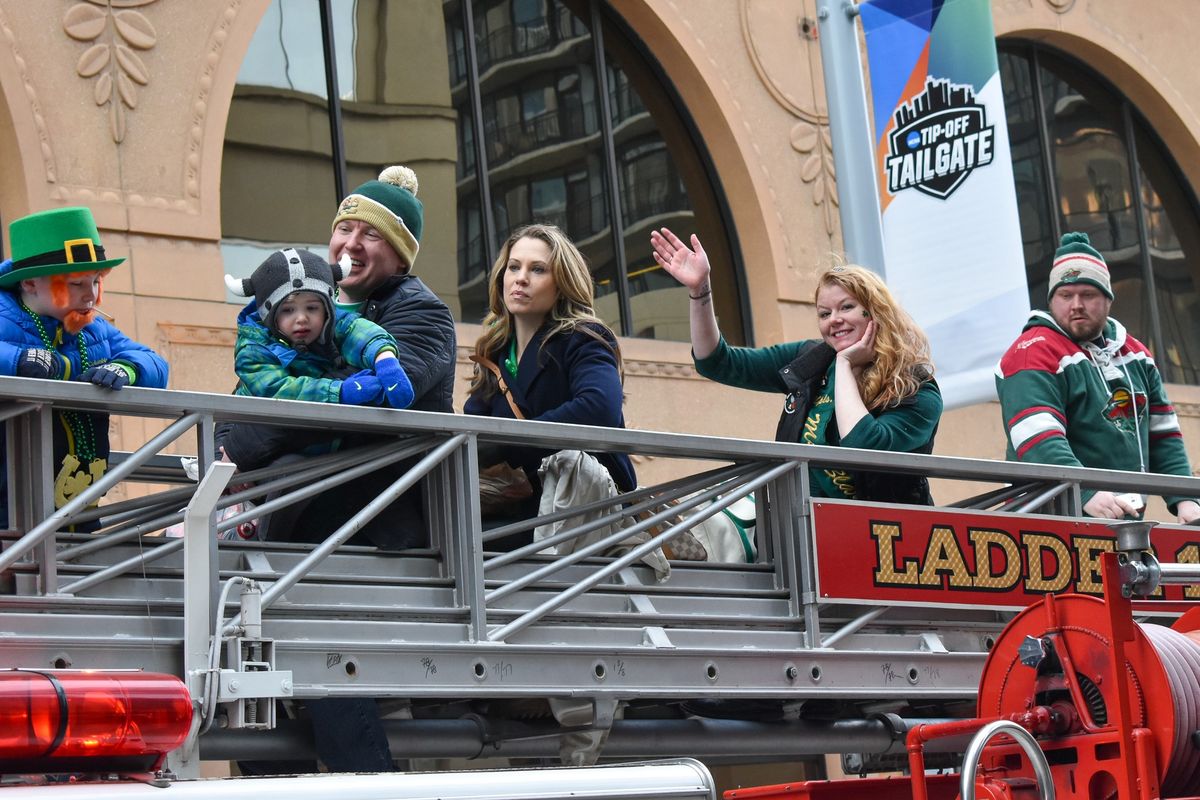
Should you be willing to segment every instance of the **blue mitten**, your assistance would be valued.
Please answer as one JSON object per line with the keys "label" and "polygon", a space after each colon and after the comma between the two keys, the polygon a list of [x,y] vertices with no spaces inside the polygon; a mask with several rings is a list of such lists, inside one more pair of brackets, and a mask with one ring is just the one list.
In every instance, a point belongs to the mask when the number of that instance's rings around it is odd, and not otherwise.
{"label": "blue mitten", "polygon": [[383,388],[379,378],[369,370],[363,370],[348,377],[343,380],[340,389],[339,402],[343,404],[362,405],[370,405],[379,400],[383,392]]}
{"label": "blue mitten", "polygon": [[85,381],[114,390],[118,390],[131,383],[131,371],[123,365],[113,362],[109,362],[88,369],[81,374],[79,379]]}
{"label": "blue mitten", "polygon": [[17,358],[16,373],[17,377],[25,377],[58,380],[63,378],[64,372],[64,358],[57,353],[51,350],[43,348],[32,348],[23,350]]}
{"label": "blue mitten", "polygon": [[375,372],[381,382],[388,405],[394,408],[401,409],[409,407],[414,399],[414,392],[410,381],[395,357],[381,358],[375,362]]}

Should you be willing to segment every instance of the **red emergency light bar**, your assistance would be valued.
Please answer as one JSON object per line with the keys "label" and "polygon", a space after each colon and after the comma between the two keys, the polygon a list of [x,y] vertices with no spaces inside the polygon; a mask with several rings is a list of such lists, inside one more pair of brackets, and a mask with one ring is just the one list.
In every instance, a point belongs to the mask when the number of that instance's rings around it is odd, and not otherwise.
{"label": "red emergency light bar", "polygon": [[189,733],[192,717],[192,701],[185,685],[175,676],[131,671],[46,671],[19,669],[0,672],[0,774],[17,774],[77,772],[148,772],[157,769],[167,753],[181,745]]}

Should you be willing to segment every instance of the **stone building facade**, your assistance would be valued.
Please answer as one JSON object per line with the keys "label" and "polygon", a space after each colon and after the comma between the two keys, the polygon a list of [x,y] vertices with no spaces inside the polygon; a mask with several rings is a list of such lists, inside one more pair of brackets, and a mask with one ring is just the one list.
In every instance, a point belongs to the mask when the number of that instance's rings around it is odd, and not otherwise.
{"label": "stone building facade", "polygon": [[[648,231],[659,223],[701,232],[715,257],[718,309],[730,339],[765,344],[815,336],[814,275],[842,245],[815,19],[824,0],[476,0],[473,5],[477,47],[472,59],[455,47],[461,0],[332,0],[331,7],[351,32],[337,64],[355,78],[339,95],[345,166],[340,177],[352,187],[388,163],[409,163],[422,179],[427,234],[416,270],[460,314],[460,370],[467,376],[466,348],[478,335],[479,276],[493,258],[467,209],[481,190],[473,153],[490,160],[491,227],[517,223],[538,209],[583,227],[597,275],[618,288],[601,294],[600,309],[621,330],[627,375],[627,418],[633,427],[770,439],[781,398],[717,388],[694,375],[686,342],[686,298],[648,271]],[[293,30],[296,0],[0,0],[0,222],[46,207],[80,204],[93,208],[108,251],[129,258],[108,280],[105,307],[131,335],[158,348],[173,363],[172,388],[195,390],[231,389],[234,307],[225,295],[222,274],[244,268],[264,246],[326,242],[336,200],[330,169],[329,103],[313,102],[300,69],[322,59],[321,37]],[[1192,0],[993,0],[993,19],[1001,46],[1061,60],[1123,99],[1166,158],[1177,208],[1194,210],[1200,179],[1200,96],[1191,48],[1200,34]],[[1004,454],[998,405],[985,403],[947,412],[936,452],[994,458]],[[1191,357],[1200,347],[1194,328],[1181,331],[1180,381],[1169,388],[1181,414],[1195,464],[1200,462],[1200,394]],[[605,222],[620,212],[596,186],[638,179],[657,169],[645,192],[632,183],[624,199],[640,213],[611,236]],[[589,80],[607,92],[612,111],[569,135],[570,118],[546,111],[579,102],[587,119]],[[1177,265],[1193,295],[1200,280],[1189,228],[1176,220]],[[268,63],[268,45],[296,37],[283,51],[285,82],[254,83],[251,67]],[[576,68],[568,60],[598,25],[608,66]],[[525,159],[544,175],[569,162],[554,185],[512,179]],[[482,109],[483,137],[464,134],[464,108]],[[506,79],[528,87],[553,70],[554,79],[507,96],[493,85]],[[673,160],[664,179],[658,161],[638,159],[665,149]],[[663,478],[670,467],[642,463],[644,479]],[[120,432],[127,447],[146,433],[128,425]],[[639,96],[622,113],[626,84]]]}

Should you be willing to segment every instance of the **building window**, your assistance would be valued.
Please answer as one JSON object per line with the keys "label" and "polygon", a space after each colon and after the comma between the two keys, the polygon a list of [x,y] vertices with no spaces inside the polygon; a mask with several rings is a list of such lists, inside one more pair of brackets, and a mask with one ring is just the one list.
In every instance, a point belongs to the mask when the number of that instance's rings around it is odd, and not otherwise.
{"label": "building window", "polygon": [[223,249],[230,274],[248,274],[274,247],[307,243],[322,253],[341,194],[397,162],[415,168],[425,209],[425,231],[414,271],[449,304],[461,322],[480,322],[487,308],[486,274],[499,248],[512,229],[530,222],[551,222],[565,229],[589,260],[597,287],[597,313],[622,334],[688,341],[686,292],[650,259],[649,232],[659,226],[701,235],[712,261],[722,326],[732,343],[747,343],[748,318],[744,320],[742,272],[710,165],[677,102],[641,45],[599,0],[343,0],[273,0],[255,34],[235,88],[226,134],[222,183]]}
{"label": "building window", "polygon": [[1031,305],[1046,309],[1049,269],[1060,235],[1068,231],[1084,231],[1109,265],[1115,297],[1112,313],[1128,331],[1151,347],[1166,381],[1200,384],[1200,210],[1190,188],[1180,180],[1180,170],[1132,103],[1087,66],[1041,45],[1001,41],[999,52]]}

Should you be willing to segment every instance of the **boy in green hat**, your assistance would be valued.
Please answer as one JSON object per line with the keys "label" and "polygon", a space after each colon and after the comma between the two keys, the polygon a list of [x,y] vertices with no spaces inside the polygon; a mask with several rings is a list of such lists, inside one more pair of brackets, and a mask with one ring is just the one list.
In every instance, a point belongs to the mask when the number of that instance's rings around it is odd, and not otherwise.
{"label": "boy in green hat", "polygon": [[[0,263],[0,375],[57,380],[83,380],[115,391],[127,385],[165,389],[169,368],[163,359],[147,347],[131,340],[97,314],[103,277],[125,258],[107,258],[89,208],[69,207],[39,212],[13,221],[8,229],[13,258]],[[55,474],[54,495],[56,507],[61,507],[101,477],[106,470],[109,451],[108,414],[56,410],[54,417],[53,455]],[[0,522],[7,521],[5,465],[0,461]],[[0,449],[2,453],[4,430],[0,427]]]}

